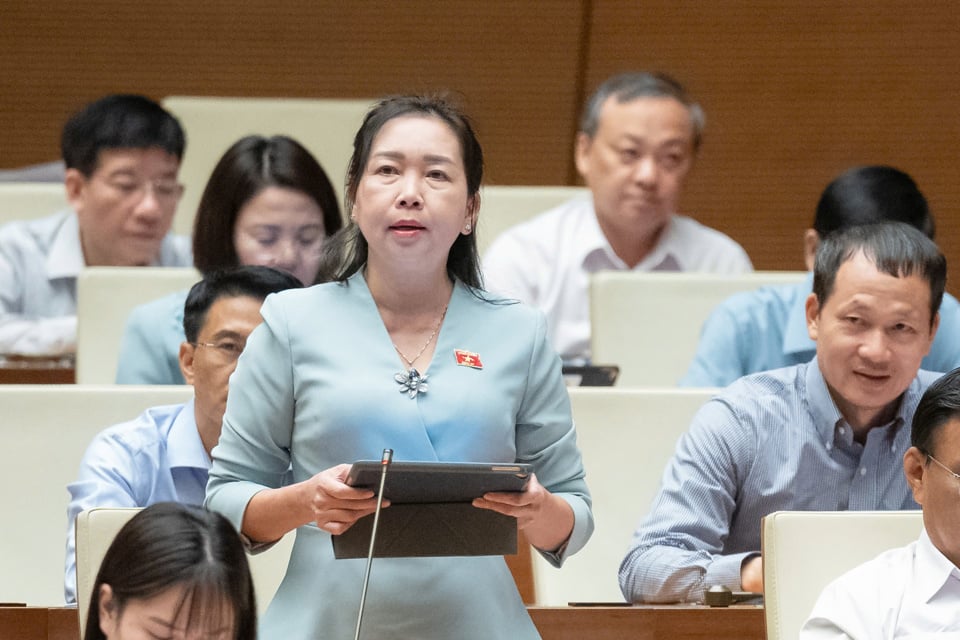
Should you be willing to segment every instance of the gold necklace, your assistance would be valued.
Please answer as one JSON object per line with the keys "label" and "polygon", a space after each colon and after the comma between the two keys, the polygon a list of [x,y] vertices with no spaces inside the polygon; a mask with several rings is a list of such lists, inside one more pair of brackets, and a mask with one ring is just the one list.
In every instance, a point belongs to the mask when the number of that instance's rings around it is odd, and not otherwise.
{"label": "gold necklace", "polygon": [[400,386],[400,393],[408,393],[410,398],[415,398],[418,393],[425,393],[429,390],[426,383],[428,375],[420,374],[414,366],[414,364],[420,357],[435,338],[444,319],[448,305],[445,306],[432,332],[425,343],[420,349],[414,358],[410,359],[402,352],[395,342],[392,343],[396,351],[409,368],[405,373],[403,371],[396,373],[394,379]]}

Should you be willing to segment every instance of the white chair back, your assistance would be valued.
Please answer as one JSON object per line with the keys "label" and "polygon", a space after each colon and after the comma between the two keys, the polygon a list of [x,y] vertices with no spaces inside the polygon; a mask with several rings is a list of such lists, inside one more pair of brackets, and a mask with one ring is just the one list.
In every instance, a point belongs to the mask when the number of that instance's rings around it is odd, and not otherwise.
{"label": "white chair back", "polygon": [[586,187],[560,186],[491,186],[481,188],[481,203],[477,233],[478,247],[482,256],[495,238],[506,229],[525,221],[572,198],[590,192]]}
{"label": "white chair back", "polygon": [[638,523],[646,514],[659,488],[663,472],[681,434],[685,432],[694,414],[715,393],[714,389],[652,389],[570,388],[570,395],[577,432],[577,441],[582,453],[587,483],[592,495],[596,530],[584,549],[569,558],[559,570],[551,566],[536,553],[532,553],[536,603],[545,606],[565,606],[569,602],[624,602],[618,583],[618,570]]}
{"label": "white chair back", "polygon": [[765,516],[762,526],[762,547],[764,582],[764,597],[767,638],[771,640],[796,639],[822,590],[835,578],[889,549],[905,545],[917,539],[923,527],[921,511],[890,511],[796,512],[782,511]]}
{"label": "white chair back", "polygon": [[806,277],[806,272],[756,272],[733,276],[696,273],[641,273],[612,271],[592,274],[590,295],[591,337],[591,358],[595,364],[616,364],[621,368],[617,386],[675,386],[686,371],[694,356],[703,323],[718,304],[735,293],[753,290],[762,286],[798,283]]}
{"label": "white chair back", "polygon": [[121,341],[130,312],[137,306],[174,292],[187,289],[200,279],[199,273],[191,267],[88,267],[81,272],[77,282],[77,342],[76,381],[80,384],[111,384],[115,382]]}
{"label": "white chair back", "polygon": [[163,106],[179,119],[187,135],[187,145],[179,177],[186,188],[172,226],[177,233],[190,234],[200,197],[214,167],[224,152],[235,142],[246,135],[257,134],[267,136],[281,134],[294,138],[315,156],[327,174],[341,201],[347,166],[352,150],[353,139],[373,100],[212,97],[172,96],[163,99]]}
{"label": "white chair back", "polygon": [[[141,509],[125,509],[95,508],[79,513],[76,530],[77,568],[77,600],[81,633],[85,627],[92,591],[100,565],[113,539],[126,522]],[[262,615],[272,599],[286,571],[295,535],[286,536],[269,549],[256,555],[248,557],[257,603],[258,615]]]}
{"label": "white chair back", "polygon": [[0,527],[0,602],[22,602],[37,606],[62,606],[64,602],[64,567],[69,495],[65,486],[76,479],[82,456],[93,437],[108,426],[133,419],[149,407],[182,403],[192,398],[192,388],[185,386],[125,386],[41,385],[0,385],[0,406],[5,417],[0,423],[0,503],[4,508],[4,526]]}
{"label": "white chair back", "polygon": [[0,225],[13,221],[35,219],[52,214],[67,207],[67,202],[64,184],[60,182],[10,182],[0,184]]}

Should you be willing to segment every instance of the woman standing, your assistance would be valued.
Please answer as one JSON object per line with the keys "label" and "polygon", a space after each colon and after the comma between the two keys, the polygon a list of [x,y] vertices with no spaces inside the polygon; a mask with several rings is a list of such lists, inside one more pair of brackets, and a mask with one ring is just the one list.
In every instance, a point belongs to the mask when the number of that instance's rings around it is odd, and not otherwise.
{"label": "woman standing", "polygon": [[[222,436],[215,453],[206,503],[226,514],[251,541],[268,543],[297,528],[297,538],[287,574],[261,626],[265,638],[349,638],[357,620],[364,560],[334,560],[330,539],[376,508],[372,492],[344,484],[350,461],[379,458],[384,447],[394,449],[394,460],[529,462],[536,472],[525,492],[517,494],[488,494],[473,505],[516,517],[528,540],[556,565],[583,546],[593,529],[590,503],[558,357],[548,344],[543,314],[522,305],[491,298],[482,291],[475,238],[483,155],[468,121],[445,101],[430,98],[400,97],[383,100],[368,114],[357,135],[348,172],[347,205],[353,223],[328,244],[330,283],[272,297],[261,310],[265,322],[252,334],[232,380]],[[371,578],[363,626],[366,638],[538,638],[502,557],[377,559]],[[281,487],[281,479],[292,463],[294,484]]]}

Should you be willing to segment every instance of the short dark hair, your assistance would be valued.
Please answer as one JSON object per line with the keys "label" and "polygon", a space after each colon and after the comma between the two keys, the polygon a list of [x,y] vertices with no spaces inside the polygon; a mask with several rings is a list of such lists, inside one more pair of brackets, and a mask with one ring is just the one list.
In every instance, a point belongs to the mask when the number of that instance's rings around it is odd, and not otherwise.
{"label": "short dark hair", "polygon": [[61,139],[61,151],[66,168],[79,170],[83,175],[90,177],[98,167],[101,151],[113,149],[138,149],[159,148],[181,161],[185,146],[185,135],[178,120],[157,103],[143,95],[123,94],[113,94],[89,104],[71,116],[63,128]]}
{"label": "short dark hair", "polygon": [[934,444],[937,435],[942,426],[952,419],[960,419],[960,368],[956,368],[936,380],[924,393],[915,411],[912,423],[911,434],[911,444],[925,455],[935,455]]}
{"label": "short dark hair", "polygon": [[700,149],[705,125],[705,115],[701,106],[690,98],[682,84],[667,74],[658,72],[627,72],[610,77],[599,86],[586,102],[580,119],[579,130],[590,138],[594,137],[599,126],[601,109],[609,97],[613,97],[622,104],[641,98],[673,98],[685,106],[689,114],[693,131],[693,146],[695,151]]}
{"label": "short dark hair", "polygon": [[84,636],[84,640],[106,640],[100,625],[100,593],[102,585],[109,585],[118,616],[130,600],[148,599],[176,586],[185,589],[178,607],[188,606],[188,625],[202,624],[205,617],[219,622],[224,604],[229,604],[233,615],[235,638],[239,640],[254,640],[256,636],[256,604],[253,584],[243,543],[233,526],[223,515],[194,506],[170,502],[159,502],[147,507],[132,517],[121,529],[109,547],[98,572],[91,596]]}
{"label": "short dark hair", "polygon": [[204,324],[210,308],[219,298],[244,296],[262,300],[270,294],[289,289],[302,287],[302,283],[293,275],[270,267],[254,265],[248,265],[231,269],[214,271],[206,275],[190,289],[185,302],[183,325],[186,342],[195,343]]}
{"label": "short dark hair", "polygon": [[926,199],[911,177],[899,169],[882,165],[853,167],[832,181],[823,192],[817,205],[813,227],[822,240],[831,233],[852,226],[885,222],[902,222],[918,229],[933,240],[935,233],[935,225]]}
{"label": "short dark hair", "polygon": [[342,227],[341,214],[335,191],[326,173],[314,156],[296,140],[286,136],[267,136],[251,135],[238,140],[222,156],[213,170],[202,195],[195,218],[193,234],[193,257],[196,268],[203,273],[240,265],[233,239],[236,221],[243,206],[267,187],[284,187],[304,193],[312,199],[321,210],[325,235],[331,236]]}
{"label": "short dark hair", "polygon": [[[382,127],[392,119],[404,116],[434,117],[446,124],[456,136],[460,144],[466,177],[468,197],[479,200],[479,191],[483,175],[483,152],[469,119],[446,95],[411,96],[390,96],[377,103],[367,114],[354,139],[354,150],[348,166],[345,203],[346,212],[352,211],[360,181],[369,158],[373,142]],[[325,245],[318,280],[344,281],[361,268],[367,259],[367,243],[356,224],[349,224]],[[482,288],[479,257],[475,233],[458,235],[448,254],[447,271],[451,278],[458,279],[474,289]]]}
{"label": "short dark hair", "polygon": [[932,325],[942,300],[946,279],[946,260],[933,241],[915,228],[900,222],[885,223],[855,226],[830,234],[820,243],[816,255],[814,270],[813,290],[821,307],[825,304],[834,286],[836,275],[842,264],[861,252],[870,259],[879,271],[898,278],[916,275],[926,280],[930,287],[930,321]]}

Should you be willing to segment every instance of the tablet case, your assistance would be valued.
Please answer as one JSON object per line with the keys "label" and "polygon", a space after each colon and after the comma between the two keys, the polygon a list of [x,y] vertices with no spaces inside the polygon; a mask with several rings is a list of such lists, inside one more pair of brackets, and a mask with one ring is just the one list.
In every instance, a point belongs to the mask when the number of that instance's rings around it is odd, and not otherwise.
{"label": "tablet case", "polygon": [[[387,473],[385,493],[392,506],[382,509],[373,557],[416,557],[504,555],[517,553],[517,526],[515,518],[472,506],[471,501],[487,491],[502,490],[523,490],[529,471],[529,465],[479,465],[475,463],[422,463],[394,462]],[[343,534],[332,536],[335,558],[367,558],[374,515],[370,514],[359,520]],[[360,484],[376,490],[379,484],[380,462],[363,461],[354,465],[365,468],[366,473],[357,474]],[[374,487],[369,469],[375,465],[377,481]],[[510,470],[492,471],[484,467],[520,469],[512,474]]]}

